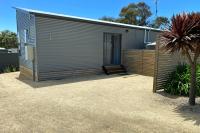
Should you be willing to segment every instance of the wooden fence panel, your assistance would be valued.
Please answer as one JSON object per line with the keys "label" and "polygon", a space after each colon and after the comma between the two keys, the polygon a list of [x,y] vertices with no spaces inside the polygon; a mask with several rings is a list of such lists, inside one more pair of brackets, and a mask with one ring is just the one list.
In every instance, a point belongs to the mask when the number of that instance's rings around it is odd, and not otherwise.
{"label": "wooden fence panel", "polygon": [[123,51],[123,63],[127,69],[129,73],[133,73],[149,76],[154,76],[154,72],[155,56],[155,50],[138,50],[132,49],[134,50],[129,50]]}
{"label": "wooden fence panel", "polygon": [[148,76],[154,76],[154,72],[155,62],[155,51],[153,50],[149,51],[151,50],[143,50],[143,65],[142,63],[143,68],[142,66],[143,72],[142,70],[143,73],[141,74]]}

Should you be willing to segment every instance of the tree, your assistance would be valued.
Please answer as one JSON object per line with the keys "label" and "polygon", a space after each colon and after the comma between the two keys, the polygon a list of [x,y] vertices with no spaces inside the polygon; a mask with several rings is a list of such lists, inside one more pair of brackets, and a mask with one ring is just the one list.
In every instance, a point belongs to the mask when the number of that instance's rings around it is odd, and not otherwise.
{"label": "tree", "polygon": [[182,53],[182,55],[187,57],[188,60],[191,67],[190,85],[189,98],[189,104],[191,105],[195,105],[196,89],[196,68],[197,60],[200,54],[200,13],[193,13],[187,14],[183,13],[172,17],[171,24],[167,31],[164,31],[161,35],[161,44],[163,48],[167,51],[171,53],[173,53],[177,51],[181,53]]}
{"label": "tree", "polygon": [[100,20],[112,22],[115,22],[116,20],[116,19],[112,17],[105,16],[101,18],[100,19]]}
{"label": "tree", "polygon": [[158,28],[163,29],[168,26],[170,22],[168,18],[166,17],[165,17],[159,16],[161,17],[157,17],[153,22],[151,26],[155,28]]}
{"label": "tree", "polygon": [[153,22],[149,22],[148,20],[152,15],[152,13],[149,6],[145,3],[144,2],[140,2],[138,3],[130,3],[129,5],[122,8],[119,15],[119,18],[116,18],[104,16],[105,17],[100,18],[100,20],[108,21],[112,22],[116,22],[128,24],[144,26],[148,26],[156,28],[160,28],[162,29],[168,25],[169,23],[169,21],[167,17],[163,17],[161,16],[156,18]]}
{"label": "tree", "polygon": [[138,10],[138,17],[137,15],[138,19],[138,25],[142,25],[140,26],[147,25],[148,24],[148,20],[147,22],[148,18],[152,15],[152,13],[149,6],[145,3],[144,2],[140,2],[137,4]]}
{"label": "tree", "polygon": [[136,18],[137,14],[137,10],[136,12],[137,7],[136,4],[132,3],[130,4],[126,7],[123,7],[121,10],[120,14],[120,18],[118,20],[119,22],[129,24],[137,24]]}
{"label": "tree", "polygon": [[8,30],[7,30],[0,32],[0,47],[9,48],[17,48],[18,46],[17,36],[16,33],[12,32]]}
{"label": "tree", "polygon": [[148,23],[148,19],[152,14],[150,10],[150,8],[147,4],[143,2],[138,2],[140,3],[132,3],[125,7],[123,7],[120,13],[120,17],[119,22],[124,23],[137,25],[141,25],[141,26],[149,24]]}

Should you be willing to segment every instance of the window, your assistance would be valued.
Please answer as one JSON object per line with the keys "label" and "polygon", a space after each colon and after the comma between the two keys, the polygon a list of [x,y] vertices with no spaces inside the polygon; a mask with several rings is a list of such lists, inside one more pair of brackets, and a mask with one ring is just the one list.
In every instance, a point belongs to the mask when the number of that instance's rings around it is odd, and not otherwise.
{"label": "window", "polygon": [[20,36],[18,31],[17,33],[17,38],[19,45],[20,43]]}
{"label": "window", "polygon": [[33,52],[34,48],[32,46],[28,45],[26,46],[25,47],[25,60],[27,60],[32,61],[34,57],[33,56]]}
{"label": "window", "polygon": [[18,47],[18,53],[20,57],[21,55],[21,44],[19,42]]}
{"label": "window", "polygon": [[18,46],[18,51],[20,57],[21,55],[21,45],[20,36],[19,32],[17,32],[17,36]]}
{"label": "window", "polygon": [[29,18],[30,20],[34,20],[34,15],[31,15],[30,13]]}
{"label": "window", "polygon": [[24,31],[24,43],[28,43],[29,35],[29,31],[30,30],[26,29]]}
{"label": "window", "polygon": [[28,46],[25,46],[25,60],[28,60]]}
{"label": "window", "polygon": [[24,52],[25,56],[25,60],[28,60],[28,50],[29,36],[29,31],[30,30],[26,29],[24,31],[24,39],[25,51]]}

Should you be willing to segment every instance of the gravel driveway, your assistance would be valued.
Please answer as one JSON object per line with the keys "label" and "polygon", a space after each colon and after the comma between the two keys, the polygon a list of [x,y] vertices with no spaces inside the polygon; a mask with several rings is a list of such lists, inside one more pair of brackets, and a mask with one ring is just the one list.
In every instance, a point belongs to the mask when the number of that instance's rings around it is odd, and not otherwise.
{"label": "gravel driveway", "polygon": [[[162,92],[156,94],[152,94],[153,78],[144,76],[136,75],[119,76],[115,75],[111,76],[101,75],[53,81],[48,81],[36,83],[26,80],[22,80],[18,79],[19,73],[0,74],[0,132],[13,133],[27,133],[31,132],[44,133],[44,132],[51,133],[59,132],[72,133],[128,133],[143,132],[147,133],[154,132],[158,133],[193,132],[200,133],[200,105],[196,105],[195,107],[191,107],[186,104],[188,99],[183,97],[176,97],[167,95]],[[196,99],[198,103],[200,103],[200,99]]]}

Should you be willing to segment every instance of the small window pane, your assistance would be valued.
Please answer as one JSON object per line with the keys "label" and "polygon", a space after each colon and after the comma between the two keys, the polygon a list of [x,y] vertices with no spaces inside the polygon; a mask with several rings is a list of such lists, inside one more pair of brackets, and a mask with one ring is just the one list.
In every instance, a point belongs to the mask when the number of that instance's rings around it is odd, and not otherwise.
{"label": "small window pane", "polygon": [[25,60],[28,60],[28,46],[25,46]]}
{"label": "small window pane", "polygon": [[29,30],[25,29],[24,32],[24,43],[28,43],[29,35]]}

